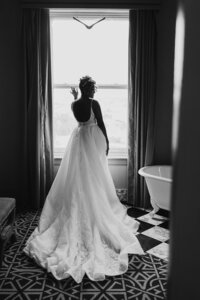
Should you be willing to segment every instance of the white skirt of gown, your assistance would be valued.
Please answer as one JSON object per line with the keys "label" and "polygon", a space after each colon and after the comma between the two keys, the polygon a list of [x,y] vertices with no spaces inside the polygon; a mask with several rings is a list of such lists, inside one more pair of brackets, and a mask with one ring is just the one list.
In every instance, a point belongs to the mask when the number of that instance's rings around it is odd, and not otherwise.
{"label": "white skirt of gown", "polygon": [[128,268],[128,253],[137,254],[144,254],[140,244],[135,235],[139,226],[138,222],[127,215],[127,210],[125,206],[121,204],[117,196],[111,175],[108,168],[106,153],[106,145],[105,138],[100,128],[95,124],[91,124],[86,126],[79,126],[73,131],[56,177],[48,194],[42,211],[38,226],[33,232],[27,241],[23,251],[37,262],[41,266],[51,272],[56,279],[60,280],[72,276],[77,283],[81,282],[85,273],[93,281],[105,280],[105,275],[113,276],[121,274],[126,272]]}

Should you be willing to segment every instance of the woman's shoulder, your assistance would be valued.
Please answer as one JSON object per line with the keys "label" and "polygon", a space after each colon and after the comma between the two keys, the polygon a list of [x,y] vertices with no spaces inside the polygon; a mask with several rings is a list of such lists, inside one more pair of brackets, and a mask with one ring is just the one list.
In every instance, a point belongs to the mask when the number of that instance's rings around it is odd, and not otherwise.
{"label": "woman's shoulder", "polygon": [[95,99],[92,99],[92,105],[96,107],[100,107],[100,106],[99,102]]}
{"label": "woman's shoulder", "polygon": [[71,106],[72,110],[74,106],[77,106],[77,103],[81,102],[79,100],[81,99],[74,99],[76,100],[72,101]]}

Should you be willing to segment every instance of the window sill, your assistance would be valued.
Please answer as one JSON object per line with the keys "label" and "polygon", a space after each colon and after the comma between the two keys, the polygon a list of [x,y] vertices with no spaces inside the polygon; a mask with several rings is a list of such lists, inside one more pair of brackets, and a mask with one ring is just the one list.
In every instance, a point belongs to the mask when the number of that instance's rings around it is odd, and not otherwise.
{"label": "window sill", "polygon": [[[109,153],[107,158],[108,158],[109,162],[111,160],[126,160],[126,162],[128,158],[128,154],[126,149],[113,149],[115,150],[111,149]],[[54,153],[54,160],[61,160],[64,154],[64,150],[62,149],[56,149],[56,151]]]}
{"label": "window sill", "polygon": [[[116,154],[110,153],[107,158],[108,158],[108,164],[111,165],[127,165],[127,161],[128,159],[127,155],[118,154],[120,155],[118,155],[115,153]],[[54,165],[60,165],[61,159],[62,161],[63,153],[56,153],[54,156]]]}

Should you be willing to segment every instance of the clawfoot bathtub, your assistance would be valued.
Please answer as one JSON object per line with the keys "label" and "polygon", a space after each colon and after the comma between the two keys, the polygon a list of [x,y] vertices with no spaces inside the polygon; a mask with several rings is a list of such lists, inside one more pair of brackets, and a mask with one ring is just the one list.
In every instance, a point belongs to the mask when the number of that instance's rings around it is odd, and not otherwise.
{"label": "clawfoot bathtub", "polygon": [[152,215],[156,213],[159,209],[159,208],[164,209],[169,211],[170,209],[170,199],[172,180],[172,166],[157,165],[153,166],[146,166],[140,169],[139,169],[138,173],[145,178],[145,179],[150,196],[151,204],[153,208]]}

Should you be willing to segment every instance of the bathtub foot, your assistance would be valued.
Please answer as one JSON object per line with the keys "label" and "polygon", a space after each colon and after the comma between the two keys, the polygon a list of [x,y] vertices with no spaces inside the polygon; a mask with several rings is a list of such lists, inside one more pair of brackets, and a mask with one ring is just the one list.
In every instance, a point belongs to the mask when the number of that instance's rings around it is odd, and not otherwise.
{"label": "bathtub foot", "polygon": [[152,217],[158,212],[159,208],[151,198],[151,204],[153,208],[154,209],[150,212],[150,216]]}
{"label": "bathtub foot", "polygon": [[156,214],[158,210],[154,210],[154,208],[149,214],[151,218],[153,218],[155,214]]}

